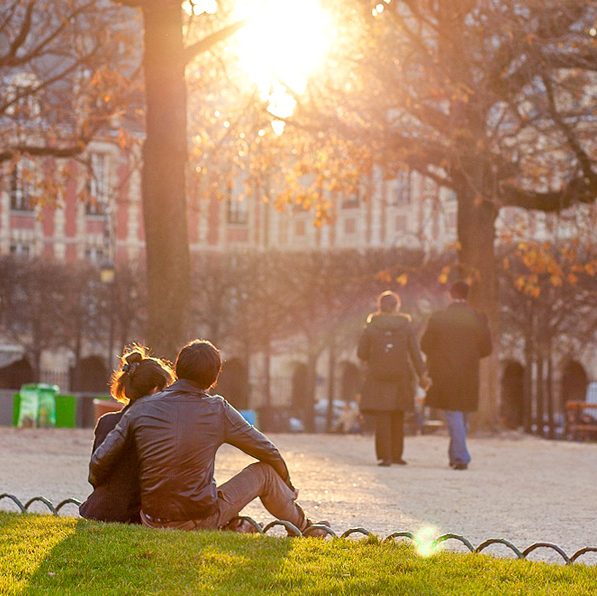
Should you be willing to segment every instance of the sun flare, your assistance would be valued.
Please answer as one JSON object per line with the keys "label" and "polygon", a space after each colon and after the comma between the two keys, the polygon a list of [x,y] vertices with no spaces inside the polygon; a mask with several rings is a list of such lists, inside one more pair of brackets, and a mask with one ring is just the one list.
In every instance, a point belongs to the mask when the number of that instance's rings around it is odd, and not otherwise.
{"label": "sun flare", "polygon": [[238,2],[238,16],[247,20],[247,25],[236,34],[233,44],[242,68],[257,87],[263,100],[268,101],[270,113],[282,118],[290,116],[296,105],[291,93],[301,94],[305,91],[309,78],[323,67],[335,35],[333,23],[330,14],[321,7],[320,0],[254,0],[250,2]]}
{"label": "sun flare", "polygon": [[440,547],[435,542],[435,537],[438,533],[438,530],[432,526],[424,526],[415,533],[415,548],[419,556],[426,558],[431,556],[437,552]]}

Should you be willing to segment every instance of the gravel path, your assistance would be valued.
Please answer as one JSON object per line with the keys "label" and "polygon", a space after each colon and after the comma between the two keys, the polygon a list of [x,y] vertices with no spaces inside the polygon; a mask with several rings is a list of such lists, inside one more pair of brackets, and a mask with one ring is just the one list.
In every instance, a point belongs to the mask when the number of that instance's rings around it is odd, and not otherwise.
{"label": "gravel path", "polygon": [[[382,536],[396,530],[415,530],[431,525],[438,533],[451,532],[463,534],[476,544],[489,537],[505,537],[521,548],[537,541],[555,542],[571,553],[584,546],[597,546],[597,444],[551,442],[515,434],[500,437],[470,439],[473,462],[467,472],[452,471],[447,465],[447,436],[407,437],[405,456],[410,464],[404,467],[379,468],[374,464],[372,437],[329,435],[271,435],[287,459],[294,483],[300,490],[300,501],[311,518],[328,520],[337,531],[361,525]],[[20,430],[0,427],[0,492],[13,493],[23,500],[40,494],[55,502],[70,496],[82,499],[90,492],[86,477],[92,430]],[[252,459],[226,445],[218,453],[217,480],[222,483]],[[268,520],[270,515],[256,502],[244,511],[259,520]],[[14,510],[14,506],[5,499],[0,504],[2,509]]]}

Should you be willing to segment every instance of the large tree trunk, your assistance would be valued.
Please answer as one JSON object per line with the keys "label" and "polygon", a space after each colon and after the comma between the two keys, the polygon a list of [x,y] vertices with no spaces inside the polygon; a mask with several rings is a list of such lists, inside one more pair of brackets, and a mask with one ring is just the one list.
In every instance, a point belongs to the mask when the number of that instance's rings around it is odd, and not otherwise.
{"label": "large tree trunk", "polygon": [[31,350],[32,362],[32,366],[34,374],[34,378],[33,381],[37,383],[41,381],[41,362],[42,350],[36,348]]}
{"label": "large tree trunk", "polygon": [[472,276],[475,281],[472,288],[471,304],[488,316],[494,348],[491,356],[482,360],[481,367],[481,380],[479,409],[475,422],[478,426],[494,429],[499,423],[498,373],[499,367],[499,311],[495,251],[494,247],[496,210],[491,202],[483,200],[464,182],[458,190],[458,223],[459,259],[463,276]]}
{"label": "large tree trunk", "polygon": [[187,231],[185,184],[185,172],[187,155],[185,66],[183,54],[182,26],[180,2],[169,0],[154,0],[143,3],[145,34],[144,70],[146,95],[146,138],[143,150],[142,192],[146,246],[149,314],[147,340],[156,354],[172,358],[181,344],[189,338],[186,326],[190,293],[190,264]]}

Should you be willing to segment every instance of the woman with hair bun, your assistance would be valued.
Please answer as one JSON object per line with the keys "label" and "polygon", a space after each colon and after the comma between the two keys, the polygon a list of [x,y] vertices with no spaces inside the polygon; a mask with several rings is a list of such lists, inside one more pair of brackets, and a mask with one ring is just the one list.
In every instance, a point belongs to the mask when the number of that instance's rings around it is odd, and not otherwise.
{"label": "woman with hair bun", "polygon": [[[147,348],[134,344],[121,355],[119,368],[112,373],[110,388],[111,395],[126,406],[120,411],[108,413],[99,418],[94,431],[94,442],[92,452],[101,444],[110,431],[114,429],[127,409],[133,406],[134,402],[146,396],[160,391],[173,382],[175,377],[171,367],[166,361],[149,356]],[[130,444],[121,460],[116,464],[110,477],[103,483],[96,487],[79,509],[81,516],[88,519],[109,522],[140,523],[140,496],[138,464],[134,446]]]}

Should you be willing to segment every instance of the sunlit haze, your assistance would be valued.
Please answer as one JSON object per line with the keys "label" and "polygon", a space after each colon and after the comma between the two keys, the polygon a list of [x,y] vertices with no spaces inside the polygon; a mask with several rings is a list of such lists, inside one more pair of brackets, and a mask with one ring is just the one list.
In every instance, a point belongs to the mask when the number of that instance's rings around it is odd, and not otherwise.
{"label": "sunlit haze", "polygon": [[253,0],[238,3],[237,17],[248,19],[247,25],[235,36],[231,43],[238,55],[242,68],[258,88],[262,99],[269,102],[269,112],[281,118],[289,117],[296,106],[291,93],[301,94],[305,91],[309,78],[322,68],[334,38],[335,31],[331,17],[322,7],[319,0]]}

